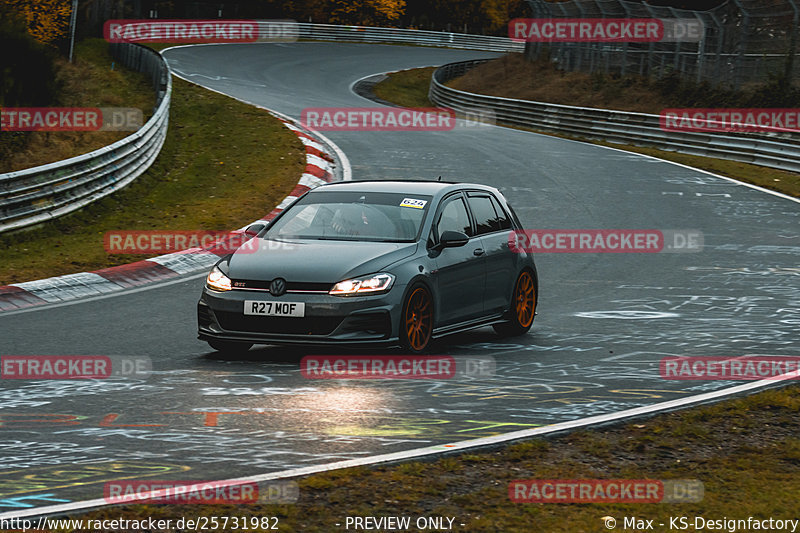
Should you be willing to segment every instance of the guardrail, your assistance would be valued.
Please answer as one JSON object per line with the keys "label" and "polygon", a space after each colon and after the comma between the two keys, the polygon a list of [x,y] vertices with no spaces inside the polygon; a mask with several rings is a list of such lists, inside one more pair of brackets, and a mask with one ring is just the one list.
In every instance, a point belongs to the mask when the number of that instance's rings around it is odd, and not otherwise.
{"label": "guardrail", "polygon": [[113,57],[128,68],[149,74],[157,94],[156,108],[153,115],[142,128],[133,134],[98,150],[62,161],[0,175],[0,232],[22,228],[50,220],[81,208],[127,185],[146,171],[158,155],[165,139],[168,125],[171,90],[171,78],[166,64],[158,53],[139,45],[131,44],[111,44],[111,52]]}
{"label": "guardrail", "polygon": [[522,42],[515,42],[506,37],[479,35],[411,29],[350,26],[309,23],[297,23],[298,39],[360,42],[389,44],[393,43],[410,44],[439,47],[463,48],[482,51],[509,52],[523,52],[526,44]]}
{"label": "guardrail", "polygon": [[[139,131],[113,144],[87,154],[50,164],[0,175],[0,233],[44,222],[79,209],[127,185],[147,170],[158,155],[166,137],[172,83],[167,66],[159,54],[141,45],[111,44],[112,55],[128,68],[150,74],[158,96],[155,113]],[[746,162],[795,172],[800,171],[800,136],[789,134],[748,134],[728,135],[662,131],[656,115],[576,107],[473,94],[450,88],[443,84],[486,60],[451,63],[436,70],[431,83],[430,99],[437,104],[468,113],[482,108],[491,110],[499,121],[542,130],[618,142]],[[501,37],[420,30],[299,23],[296,30],[298,39],[377,43],[393,43],[460,48],[497,52],[522,52],[526,44]]]}
{"label": "guardrail", "polygon": [[448,87],[445,83],[464,74],[487,59],[447,64],[434,71],[428,96],[435,104],[464,113],[474,113],[482,109],[492,112],[497,121],[539,130],[633,145],[654,147],[660,149],[750,163],[800,173],[800,135],[791,133],[737,134],[724,134],[665,131],[661,129],[658,115],[578,107],[483,95],[465,92]]}
{"label": "guardrail", "polygon": [[[150,74],[158,96],[155,113],[139,131],[113,144],[87,154],[46,165],[0,175],[0,233],[41,223],[77,210],[124,187],[145,172],[156,158],[166,137],[171,89],[171,80],[167,66],[160,55],[148,48],[133,44],[110,44],[113,56],[126,67]],[[501,52],[524,51],[524,44],[503,37],[405,29],[300,23],[296,25],[298,39],[376,43],[395,43]]]}

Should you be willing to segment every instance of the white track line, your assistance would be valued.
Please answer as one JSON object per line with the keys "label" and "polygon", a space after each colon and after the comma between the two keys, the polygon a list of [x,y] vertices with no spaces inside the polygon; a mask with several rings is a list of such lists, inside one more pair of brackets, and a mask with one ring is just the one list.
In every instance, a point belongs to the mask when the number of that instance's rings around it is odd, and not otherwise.
{"label": "white track line", "polygon": [[[724,397],[733,394],[755,390],[769,385],[795,378],[794,372],[771,379],[766,379],[711,392],[617,412],[564,422],[533,429],[522,430],[491,437],[487,437],[368,457],[245,477],[216,481],[219,486],[234,486],[249,483],[259,483],[314,474],[332,470],[406,460],[444,453],[500,444],[513,440],[545,435],[600,424],[618,421],[628,418],[653,414],[661,411],[679,408]],[[111,505],[101,498],[23,510],[0,514],[0,519],[22,518],[54,514],[61,514]],[[146,499],[158,496],[159,491],[141,494],[137,498]]]}
{"label": "white track line", "polygon": [[[506,126],[495,124],[486,124],[489,126],[506,129],[512,129],[524,133],[540,136],[546,136],[552,138],[557,138],[562,140],[616,151],[631,155],[647,158],[674,165],[735,183],[753,189],[786,199],[800,203],[800,198],[796,198],[783,193],[745,182],[729,177],[717,174],[712,172],[669,160],[620,148],[611,147],[595,143],[588,140],[583,140],[571,139],[560,137],[555,134],[544,131],[530,131],[510,126]],[[402,71],[389,71],[376,73],[361,77],[350,84],[349,88],[352,93],[357,96],[368,101],[375,103],[374,101],[358,94],[353,89],[356,84],[368,78],[379,75],[385,75]],[[428,65],[414,68],[424,68],[441,65]],[[677,151],[674,153],[682,153]]]}

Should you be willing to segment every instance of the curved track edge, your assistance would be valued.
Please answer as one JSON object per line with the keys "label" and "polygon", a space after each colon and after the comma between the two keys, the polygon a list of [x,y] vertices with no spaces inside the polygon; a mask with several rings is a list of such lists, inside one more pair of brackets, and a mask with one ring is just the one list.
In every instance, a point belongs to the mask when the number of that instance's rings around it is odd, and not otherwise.
{"label": "curved track edge", "polygon": [[[186,275],[209,269],[220,257],[215,253],[197,248],[185,250],[113,267],[0,286],[0,314],[14,314],[43,306],[82,301],[144,286],[156,284]],[[271,211],[263,217],[251,223],[269,221],[305,192],[327,182],[351,179],[352,173],[348,159],[342,150],[323,135],[309,130],[290,117],[255,104],[234,98],[247,104],[265,110],[295,133],[304,146],[306,153],[306,164],[300,179],[292,191]],[[191,83],[196,83],[170,71],[172,75]],[[232,98],[228,95],[200,85],[207,90]],[[241,233],[249,224],[232,232]]]}
{"label": "curved track edge", "polygon": [[[517,431],[499,435],[385,454],[263,474],[242,478],[215,481],[215,486],[224,487],[294,478],[339,469],[397,462],[451,452],[459,452],[470,449],[484,448],[532,437],[553,435],[557,433],[606,424],[657,414],[685,407],[714,401],[729,396],[755,391],[796,377],[792,372],[775,378],[756,381],[724,389],[641,407],[559,423],[542,427]],[[68,513],[112,506],[103,499],[93,499],[0,514],[0,519],[25,518]],[[135,500],[146,500],[159,497],[163,490],[144,493],[135,496]],[[136,504],[133,500],[125,505]],[[194,490],[192,485],[188,490]]]}

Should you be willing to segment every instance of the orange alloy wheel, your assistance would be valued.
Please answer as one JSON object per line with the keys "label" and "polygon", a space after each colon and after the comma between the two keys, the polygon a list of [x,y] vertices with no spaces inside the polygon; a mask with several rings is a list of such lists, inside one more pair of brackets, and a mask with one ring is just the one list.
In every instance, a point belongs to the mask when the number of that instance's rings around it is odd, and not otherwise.
{"label": "orange alloy wheel", "polygon": [[534,312],[536,301],[533,278],[529,272],[523,272],[519,277],[515,293],[516,315],[517,320],[520,326],[527,328],[532,324],[534,317]]}
{"label": "orange alloy wheel", "polygon": [[408,344],[411,349],[415,351],[423,351],[430,341],[432,329],[432,306],[430,293],[423,287],[416,287],[408,298],[404,319],[405,331]]}

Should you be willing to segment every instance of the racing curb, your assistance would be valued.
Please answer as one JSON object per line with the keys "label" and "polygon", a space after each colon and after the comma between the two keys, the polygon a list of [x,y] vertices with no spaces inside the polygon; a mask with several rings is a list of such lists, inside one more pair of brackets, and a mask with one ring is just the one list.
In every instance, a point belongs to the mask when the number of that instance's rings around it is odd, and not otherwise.
{"label": "racing curb", "polygon": [[[94,296],[163,281],[209,268],[223,255],[228,253],[224,246],[212,248],[193,248],[136,262],[93,271],[76,273],[43,279],[0,286],[0,313]],[[269,221],[305,192],[325,183],[335,181],[338,175],[348,176],[341,167],[349,164],[340,157],[338,148],[325,138],[304,128],[296,121],[287,116],[265,109],[270,114],[295,133],[304,146],[306,153],[306,166],[299,181],[289,195],[265,216],[252,223]],[[249,224],[230,233],[241,234]]]}

